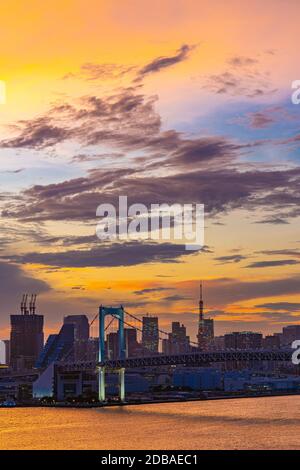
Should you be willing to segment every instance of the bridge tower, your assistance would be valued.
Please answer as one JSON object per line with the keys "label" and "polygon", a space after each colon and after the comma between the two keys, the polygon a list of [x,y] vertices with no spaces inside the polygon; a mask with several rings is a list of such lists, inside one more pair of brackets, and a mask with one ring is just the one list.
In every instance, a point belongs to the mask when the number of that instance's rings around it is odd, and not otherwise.
{"label": "bridge tower", "polygon": [[[119,359],[126,359],[126,354],[124,330],[124,310],[122,306],[118,308],[114,307],[105,307],[101,305],[99,308],[99,360],[98,379],[99,393],[98,391],[99,401],[105,402],[106,398],[106,394],[105,375],[106,371],[105,362],[105,318],[109,315],[118,319],[118,329],[119,351]],[[112,372],[117,372],[119,377],[119,397],[121,401],[125,401],[125,368],[117,368],[112,370]]]}

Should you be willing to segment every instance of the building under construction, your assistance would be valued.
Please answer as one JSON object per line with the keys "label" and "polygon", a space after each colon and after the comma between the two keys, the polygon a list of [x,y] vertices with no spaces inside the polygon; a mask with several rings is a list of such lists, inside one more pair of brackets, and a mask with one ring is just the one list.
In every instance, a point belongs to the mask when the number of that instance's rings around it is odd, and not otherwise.
{"label": "building under construction", "polygon": [[10,365],[14,370],[29,369],[33,367],[43,347],[44,340],[43,327],[44,319],[43,315],[36,314],[36,295],[32,294],[28,303],[28,294],[24,294],[21,303],[20,314],[10,315],[11,324],[10,347]]}

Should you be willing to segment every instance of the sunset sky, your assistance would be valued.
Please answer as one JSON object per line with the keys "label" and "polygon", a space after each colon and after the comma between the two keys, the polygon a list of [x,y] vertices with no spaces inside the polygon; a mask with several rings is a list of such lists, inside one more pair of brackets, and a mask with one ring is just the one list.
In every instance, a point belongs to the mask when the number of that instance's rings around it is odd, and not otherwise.
{"label": "sunset sky", "polygon": [[[299,125],[300,107],[291,103],[292,82],[300,78],[298,47],[300,0],[235,1],[169,0],[43,0],[11,0],[0,5],[1,29],[0,79],[6,82],[6,103],[0,105],[1,257],[0,264],[1,292],[0,339],[9,337],[9,314],[18,312],[23,292],[38,293],[38,310],[45,315],[46,333],[57,331],[65,314],[84,313],[93,318],[99,304],[122,304],[134,314],[157,314],[164,329],[174,320],[184,322],[193,340],[196,334],[199,279],[203,279],[206,314],[215,319],[215,334],[220,335],[227,331],[250,330],[266,333],[280,330],[284,325],[299,323],[300,307],[300,206]],[[205,248],[199,252],[188,251],[171,241],[157,244],[147,241],[102,243],[95,235],[97,206],[103,202],[116,203],[119,195],[127,195],[131,203],[200,203],[205,205]]]}

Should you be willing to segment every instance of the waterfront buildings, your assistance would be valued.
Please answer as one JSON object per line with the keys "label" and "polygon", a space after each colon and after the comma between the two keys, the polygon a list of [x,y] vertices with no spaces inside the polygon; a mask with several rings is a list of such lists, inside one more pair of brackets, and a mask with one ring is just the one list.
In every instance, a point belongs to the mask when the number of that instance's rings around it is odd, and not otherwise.
{"label": "waterfront buildings", "polygon": [[172,382],[175,387],[184,388],[194,390],[222,390],[222,373],[220,370],[213,368],[204,368],[198,367],[196,368],[179,368],[174,371],[173,375]]}
{"label": "waterfront buildings", "polygon": [[223,387],[225,392],[235,392],[239,391],[252,392],[260,392],[293,391],[295,392],[300,391],[300,378],[297,376],[293,376],[284,374],[258,373],[250,369],[246,369],[242,370],[236,370],[224,372]]}
{"label": "waterfront buildings", "polygon": [[[35,298],[31,300],[27,309],[27,296],[22,301],[20,315],[11,315],[11,368],[0,372],[0,391],[4,395],[28,398],[33,384],[34,396],[46,396],[51,390],[58,397],[97,396],[98,383],[95,364],[89,368],[82,367],[80,361],[98,361],[98,338],[90,338],[90,330],[88,318],[84,315],[69,315],[64,317],[63,324],[59,332],[48,337],[45,347],[40,352],[43,342],[43,316],[35,314]],[[236,371],[248,368],[251,372],[250,376],[228,376],[228,390],[232,387],[238,390],[265,386],[266,380],[254,380],[254,372],[260,374],[274,372],[294,376],[299,370],[290,362],[279,363],[255,360],[250,363],[233,361],[219,364],[214,367],[185,367],[176,363],[172,366],[142,367],[139,372],[134,368],[125,372],[126,388],[127,393],[147,393],[168,388],[198,390],[220,390],[220,376],[231,369]],[[170,332],[160,331],[157,317],[147,315],[142,318],[142,328],[128,327],[124,328],[126,357],[138,357],[143,365],[143,356],[163,354],[168,355],[177,355],[198,351],[191,344],[185,325],[177,321],[172,323]],[[227,333],[223,336],[214,337],[214,321],[209,318],[204,318],[202,290],[202,285],[200,291],[198,333],[202,350],[250,350],[287,348],[296,339],[300,339],[300,325],[290,325],[283,328],[282,333],[276,333],[263,338],[261,333],[247,331]],[[106,331],[106,358],[111,359],[119,359],[119,342],[118,331]],[[118,384],[111,370],[108,375],[107,384],[113,394]],[[9,359],[10,343],[7,339],[2,345],[2,356],[5,349],[5,357]],[[278,381],[271,384],[268,376],[268,388],[284,390],[284,385],[280,385]],[[64,362],[76,363],[74,369],[64,368]],[[294,390],[298,385],[292,380],[285,386]],[[160,339],[165,336],[160,349]],[[229,385],[231,379],[238,383]],[[33,362],[37,355],[40,350],[37,360]]]}
{"label": "waterfront buildings", "polygon": [[224,335],[224,343],[225,349],[243,350],[246,349],[258,349],[262,348],[262,334],[254,332],[245,331],[243,332],[235,332]]}

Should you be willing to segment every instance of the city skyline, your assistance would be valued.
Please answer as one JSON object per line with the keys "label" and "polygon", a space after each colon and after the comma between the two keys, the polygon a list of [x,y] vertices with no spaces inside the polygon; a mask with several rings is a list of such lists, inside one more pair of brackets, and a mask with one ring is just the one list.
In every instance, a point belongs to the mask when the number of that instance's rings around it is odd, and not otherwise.
{"label": "city skyline", "polygon": [[[182,340],[189,348],[212,349],[222,349],[221,340],[231,335],[241,335],[248,334],[265,338],[267,348],[268,342],[271,348],[282,346],[280,338],[284,331],[294,331],[291,342],[297,339],[297,335],[300,330],[300,324],[287,324],[283,326],[281,332],[269,331],[264,334],[260,331],[240,330],[230,330],[223,334],[217,334],[218,325],[213,319],[204,314],[203,285],[200,281],[200,291],[198,316],[196,319],[198,327],[198,332],[195,339],[191,338],[183,321],[173,321],[167,325],[165,332],[166,338],[161,338],[160,333],[165,333],[161,329],[159,317],[148,313],[144,314],[139,318],[132,313],[125,311],[132,319],[142,321],[143,326],[142,330],[133,325],[129,329],[135,334],[130,338],[137,344],[143,344],[144,349],[156,353],[165,351],[169,355],[167,344],[168,340],[176,350],[176,342],[180,348]],[[38,338],[40,353],[42,347],[47,349],[47,343],[52,341],[52,337],[58,335],[59,329],[44,337],[44,316],[36,312],[36,294],[23,294],[19,312],[10,316],[10,338],[0,338],[0,342],[4,344],[1,356],[5,353],[4,343],[10,343],[14,329],[16,345],[19,349],[18,343],[23,343],[20,339],[27,329],[22,326],[22,318],[29,320],[38,320],[33,330],[36,335],[42,334],[42,340]],[[67,324],[76,325],[73,335],[75,340],[80,330],[80,336],[96,340],[99,335],[99,314],[90,319],[84,314],[64,315],[60,324],[60,332]],[[105,336],[108,349],[110,340],[117,343],[112,347],[118,349],[118,324],[110,320],[105,327]],[[33,345],[34,339],[25,342],[22,347],[28,348],[27,343]],[[127,331],[129,324],[125,321],[123,330]]]}
{"label": "city skyline", "polygon": [[[255,0],[247,5],[231,0],[215,8],[204,1],[166,2],[90,0],[88,8],[83,0],[69,1],[21,2],[13,0],[2,12],[1,40],[5,46],[1,59],[1,79],[6,83],[6,103],[0,104],[1,200],[1,252],[0,267],[2,307],[0,317],[0,338],[9,337],[7,315],[18,311],[18,292],[30,291],[38,293],[40,310],[47,318],[46,335],[58,330],[62,315],[83,313],[93,318],[97,304],[124,304],[138,315],[148,312],[159,317],[163,326],[175,321],[184,322],[192,338],[197,334],[198,279],[203,278],[208,315],[216,321],[219,334],[239,330],[269,332],[280,331],[284,325],[299,323],[300,302],[299,187],[299,107],[291,102],[292,82],[299,79],[298,55],[295,40],[298,34],[299,2],[291,0],[287,9],[285,3]],[[97,206],[103,202],[115,204],[120,195],[127,195],[132,203],[197,203],[205,205],[205,247],[200,252],[187,252],[182,244],[127,241],[103,243],[95,235]]]}

